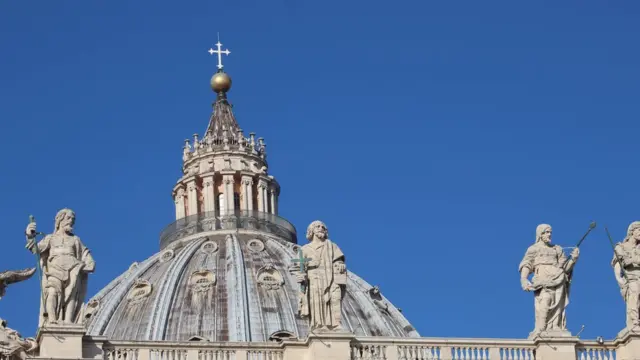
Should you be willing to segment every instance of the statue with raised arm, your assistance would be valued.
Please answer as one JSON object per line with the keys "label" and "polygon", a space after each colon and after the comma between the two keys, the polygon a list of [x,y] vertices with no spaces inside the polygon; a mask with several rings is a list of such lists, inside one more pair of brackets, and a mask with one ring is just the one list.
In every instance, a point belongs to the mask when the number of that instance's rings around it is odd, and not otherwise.
{"label": "statue with raised arm", "polygon": [[[23,339],[18,332],[8,327],[6,320],[0,318],[0,359],[16,360],[15,359],[25,360],[27,356],[27,352],[31,352],[37,348],[36,340],[32,338]],[[8,271],[0,272],[0,299],[5,295],[7,286],[13,283],[20,282],[29,279],[35,272],[36,268],[32,268],[16,271]]]}
{"label": "statue with raised arm", "polygon": [[635,221],[629,225],[626,236],[622,242],[617,244],[614,249],[615,253],[611,263],[614,268],[615,276],[626,304],[626,328],[631,331],[640,332],[640,231],[640,221]]}
{"label": "statue with raised arm", "polygon": [[80,312],[86,293],[88,274],[94,271],[95,263],[89,250],[73,232],[73,227],[75,223],[75,213],[69,209],[62,209],[56,214],[53,233],[45,236],[42,240],[36,243],[36,222],[30,222],[26,229],[27,243],[27,248],[34,253],[39,255],[39,260],[42,271],[42,295],[39,324],[41,326],[47,321],[52,324],[81,324]]}
{"label": "statue with raised arm", "polygon": [[[536,243],[528,248],[519,266],[522,288],[526,291],[534,292],[535,326],[529,337],[534,338],[544,332],[548,336],[563,336],[570,335],[566,328],[566,307],[569,302],[568,297],[573,268],[579,256],[579,248],[575,248],[568,260],[561,246],[551,244],[552,226],[545,224],[539,224],[536,229]],[[533,277],[529,280],[531,273]]]}
{"label": "statue with raised arm", "polygon": [[328,231],[326,225],[320,221],[314,221],[307,227],[306,238],[311,242],[301,247],[304,271],[297,271],[297,281],[304,285],[300,295],[299,312],[301,316],[309,318],[311,330],[341,330],[341,312],[346,283],[346,275],[345,256],[337,245],[328,239]]}

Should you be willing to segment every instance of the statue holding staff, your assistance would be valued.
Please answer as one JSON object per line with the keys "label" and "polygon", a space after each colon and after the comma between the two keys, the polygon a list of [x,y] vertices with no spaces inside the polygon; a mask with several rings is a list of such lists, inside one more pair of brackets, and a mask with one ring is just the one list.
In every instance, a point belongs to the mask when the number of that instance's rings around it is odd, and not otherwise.
{"label": "statue holding staff", "polygon": [[[551,244],[552,228],[549,224],[539,224],[536,229],[536,243],[528,248],[519,266],[522,290],[534,292],[535,326],[529,337],[534,338],[544,332],[557,336],[569,335],[566,326],[566,308],[569,302],[569,290],[574,266],[579,256],[579,247],[591,230],[596,226],[592,223],[589,229],[573,250],[569,259],[564,253],[562,246]],[[533,274],[531,281],[528,277]]]}
{"label": "statue holding staff", "polygon": [[53,233],[45,236],[42,240],[36,243],[36,224],[33,220],[26,228],[27,244],[27,249],[34,253],[39,255],[39,263],[42,270],[42,295],[39,325],[42,326],[47,321],[52,324],[62,323],[67,324],[79,324],[80,312],[86,293],[88,274],[94,271],[95,263],[89,250],[73,232],[73,227],[75,223],[75,213],[69,209],[62,209],[56,214]]}

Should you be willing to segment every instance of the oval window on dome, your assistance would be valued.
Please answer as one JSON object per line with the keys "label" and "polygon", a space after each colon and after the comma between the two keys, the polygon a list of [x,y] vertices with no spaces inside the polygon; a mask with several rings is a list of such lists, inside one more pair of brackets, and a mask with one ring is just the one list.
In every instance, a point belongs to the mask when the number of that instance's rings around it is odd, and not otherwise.
{"label": "oval window on dome", "polygon": [[152,285],[146,280],[142,279],[138,279],[135,283],[133,287],[130,291],[127,297],[129,304],[136,304],[140,303],[150,296],[152,289]]}
{"label": "oval window on dome", "polygon": [[212,241],[205,241],[201,246],[201,251],[207,253],[213,253],[217,251],[218,249],[218,245],[216,242]]}
{"label": "oval window on dome", "polygon": [[160,261],[162,262],[166,262],[174,258],[174,251],[172,250],[166,250],[160,257]]}
{"label": "oval window on dome", "polygon": [[247,245],[250,251],[251,250],[253,252],[260,252],[264,250],[265,246],[263,242],[259,239],[253,239],[249,241]]}

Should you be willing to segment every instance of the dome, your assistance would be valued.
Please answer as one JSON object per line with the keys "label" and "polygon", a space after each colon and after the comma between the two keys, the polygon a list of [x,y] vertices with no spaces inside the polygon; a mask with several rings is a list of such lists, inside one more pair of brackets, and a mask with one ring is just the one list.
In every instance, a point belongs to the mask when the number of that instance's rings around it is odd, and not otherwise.
{"label": "dome", "polygon": [[[162,250],[141,263],[135,263],[124,273],[110,283],[88,302],[85,311],[88,336],[105,336],[111,340],[222,341],[261,342],[278,340],[289,337],[305,338],[309,332],[307,321],[297,315],[299,285],[289,270],[298,250],[298,245],[269,233],[237,229],[192,234],[168,244]],[[419,335],[399,311],[381,295],[380,291],[349,271],[343,306],[342,324],[345,329],[362,336],[418,337]]]}

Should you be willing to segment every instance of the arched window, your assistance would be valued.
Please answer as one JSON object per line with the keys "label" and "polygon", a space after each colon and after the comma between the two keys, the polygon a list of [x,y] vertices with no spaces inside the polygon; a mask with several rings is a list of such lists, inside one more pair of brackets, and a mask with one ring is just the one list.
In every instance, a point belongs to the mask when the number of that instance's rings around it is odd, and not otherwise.
{"label": "arched window", "polygon": [[218,195],[217,204],[218,210],[218,214],[221,215],[225,214],[226,207],[225,204],[225,197],[222,193]]}

